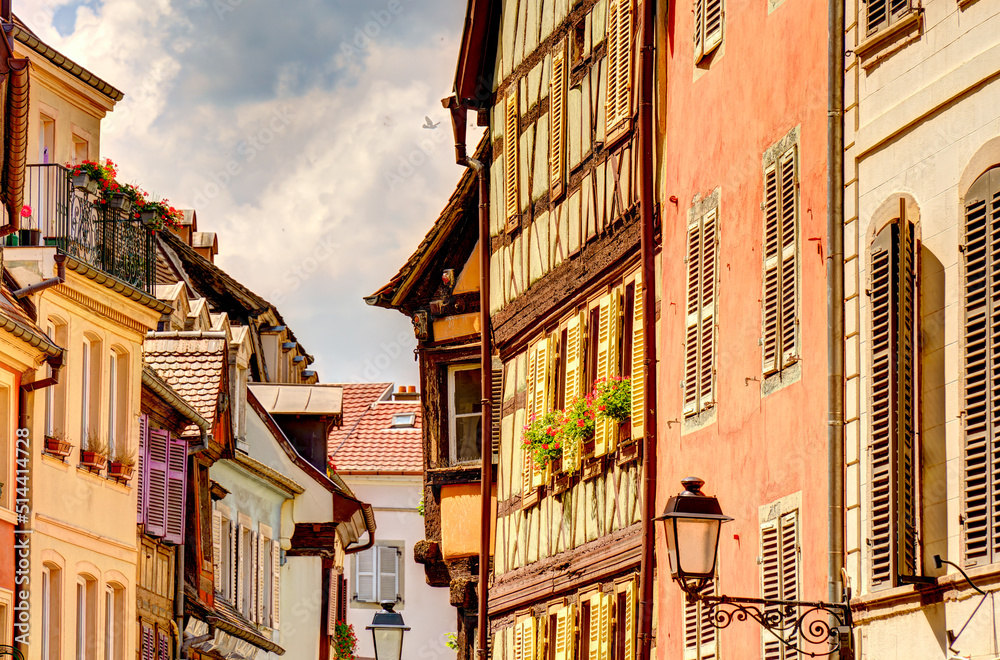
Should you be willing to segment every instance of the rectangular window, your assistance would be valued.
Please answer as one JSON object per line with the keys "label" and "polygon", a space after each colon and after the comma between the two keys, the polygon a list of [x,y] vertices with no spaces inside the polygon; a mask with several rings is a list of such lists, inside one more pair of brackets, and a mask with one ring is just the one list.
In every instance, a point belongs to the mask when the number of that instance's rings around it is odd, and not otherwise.
{"label": "rectangular window", "polygon": [[716,315],[718,276],[717,260],[718,250],[718,205],[713,206],[699,215],[694,215],[688,226],[686,334],[685,339],[685,360],[683,409],[685,417],[694,416],[714,406],[716,401],[715,389]]}
{"label": "rectangular window", "polygon": [[537,620],[533,616],[528,616],[515,624],[514,641],[515,651],[514,656],[515,660],[535,660],[537,652],[538,632]]}
{"label": "rectangular window", "polygon": [[85,446],[91,431],[91,424],[90,415],[92,395],[91,388],[91,369],[90,365],[92,357],[91,350],[91,342],[84,338],[82,347],[81,358],[81,446]]}
{"label": "rectangular window", "polygon": [[[613,613],[614,598],[613,594],[606,594],[598,591],[592,593],[589,597],[589,615],[587,653],[587,660],[613,660],[611,655],[612,647],[612,637],[615,630],[614,611]],[[584,660],[582,655],[580,660]]]}
{"label": "rectangular window", "polygon": [[[600,299],[598,307],[599,312],[598,319],[596,355],[596,381],[607,380],[620,375],[621,360],[620,349],[622,322],[622,298],[620,289],[616,288]],[[618,422],[609,418],[605,418],[595,421],[594,440],[594,455],[599,457],[614,452],[617,446],[618,434]]]}
{"label": "rectangular window", "polygon": [[482,412],[481,371],[478,364],[452,366],[448,367],[449,423],[449,449],[451,465],[481,460],[482,450]]}
{"label": "rectangular window", "polygon": [[43,565],[41,591],[42,612],[41,617],[41,660],[56,660],[61,657],[60,642],[62,638],[61,618],[62,604],[61,570],[52,565]]}
{"label": "rectangular window", "polygon": [[[56,388],[53,384],[45,389],[45,401],[46,405],[45,420],[45,435],[50,436],[54,435],[56,427]],[[46,333],[50,340],[56,342],[56,326],[51,322],[46,325]]]}
{"label": "rectangular window", "polygon": [[[704,605],[699,601],[690,601],[686,600],[684,606],[684,660],[718,660],[719,656],[718,639],[718,631],[709,618]],[[704,596],[712,596],[717,595],[717,578],[703,586],[700,593]]]}
{"label": "rectangular window", "polygon": [[789,366],[798,359],[798,284],[797,263],[798,259],[797,166],[796,147],[793,145],[765,167],[764,175],[764,209],[762,323],[763,374],[767,376]]}
{"label": "rectangular window", "polygon": [[644,290],[641,272],[636,275],[632,289],[631,304],[630,327],[629,332],[631,340],[628,350],[630,361],[629,371],[631,392],[631,440],[640,441],[645,435],[645,414],[647,405],[645,384],[646,376],[645,327],[643,302]]}
{"label": "rectangular window", "polygon": [[1000,244],[996,241],[1000,228],[1000,167],[994,167],[979,177],[966,193],[963,249],[963,368],[963,472],[961,512],[964,523],[962,531],[963,563],[967,566],[979,566],[1000,562],[1000,509],[996,506],[1000,485],[1000,446],[996,441],[996,429],[1000,424],[1000,390],[995,386],[1000,378],[1000,301],[997,296],[1000,279]]}
{"label": "rectangular window", "polygon": [[546,655],[548,660],[574,660],[576,623],[575,614],[575,606],[571,604],[550,607],[548,622],[549,627],[548,644],[549,651]]}
{"label": "rectangular window", "polygon": [[94,660],[96,656],[97,628],[97,581],[91,578],[79,576],[77,582],[76,650],[76,660]]}
{"label": "rectangular window", "polygon": [[372,602],[376,603],[386,600],[401,602],[403,597],[402,588],[402,568],[400,559],[403,549],[401,544],[377,542],[375,546],[354,555],[355,574],[354,602]]}
{"label": "rectangular window", "polygon": [[871,36],[880,31],[884,31],[898,22],[912,11],[912,0],[865,0],[866,5],[865,16],[865,37]]}
{"label": "rectangular window", "polygon": [[[526,423],[551,411],[554,400],[552,382],[554,356],[556,352],[555,339],[551,337],[543,337],[528,349],[527,366]],[[522,507],[533,506],[538,500],[538,489],[543,483],[545,479],[544,471],[535,463],[530,453],[522,445],[522,482],[521,487]]]}
{"label": "rectangular window", "polygon": [[125,589],[114,585],[108,584],[105,591],[105,660],[124,660],[125,630],[124,626],[125,616]]}
{"label": "rectangular window", "polygon": [[503,183],[505,217],[507,225],[507,232],[518,226],[519,218],[519,166],[518,153],[519,131],[519,115],[517,85],[514,85],[504,98],[504,116],[503,153],[504,185]]}
{"label": "rectangular window", "polygon": [[118,430],[116,426],[117,422],[118,390],[117,376],[118,362],[117,354],[113,351],[109,354],[109,372],[108,370],[109,392],[108,429],[109,451],[114,452],[118,445]]}
{"label": "rectangular window", "polygon": [[636,643],[637,599],[638,583],[636,577],[616,584],[615,599],[615,610],[618,624],[615,631],[615,660],[636,660]]}
{"label": "rectangular window", "polygon": [[701,61],[704,57],[716,49],[721,43],[723,38],[724,18],[724,0],[694,0],[694,16],[695,20],[694,37],[694,58],[696,63]]}
{"label": "rectangular window", "polygon": [[41,113],[39,116],[39,158],[38,162],[44,164],[56,162],[54,149],[55,139],[55,123],[54,119]]}
{"label": "rectangular window", "polygon": [[916,482],[915,429],[920,427],[917,419],[916,396],[918,380],[915,339],[918,335],[916,304],[917,299],[915,261],[916,250],[914,226],[905,219],[905,208],[902,201],[900,218],[881,229],[870,246],[870,271],[869,292],[871,316],[870,372],[869,385],[871,437],[869,449],[870,528],[869,537],[873,588],[898,587],[900,575],[914,575],[916,568]]}
{"label": "rectangular window", "polygon": [[[761,524],[761,597],[765,599],[799,600],[800,550],[798,519],[798,511],[794,510],[783,514],[777,519]],[[795,645],[799,642],[794,627],[789,625],[799,616],[798,609],[773,607],[765,609],[765,615],[781,618],[786,625],[786,630],[773,632],[765,630],[761,631],[762,655],[763,660],[798,660],[799,654],[786,646],[775,635],[779,635],[787,642]]]}
{"label": "rectangular window", "polygon": [[88,141],[78,135],[74,134],[72,138],[74,154],[74,163],[79,164],[89,159],[89,146]]}
{"label": "rectangular window", "polygon": [[606,98],[605,102],[606,118],[606,132],[610,135],[614,129],[631,118],[632,58],[633,48],[632,39],[633,35],[632,0],[609,0],[608,5],[607,55],[608,62]]}

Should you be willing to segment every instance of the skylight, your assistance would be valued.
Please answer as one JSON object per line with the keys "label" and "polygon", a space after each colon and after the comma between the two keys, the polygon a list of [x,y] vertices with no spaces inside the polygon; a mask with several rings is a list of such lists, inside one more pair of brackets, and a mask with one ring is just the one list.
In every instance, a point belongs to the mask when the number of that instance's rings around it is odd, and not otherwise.
{"label": "skylight", "polygon": [[389,428],[413,428],[415,425],[415,420],[416,416],[415,413],[402,413],[398,414],[394,414],[392,418],[391,427]]}

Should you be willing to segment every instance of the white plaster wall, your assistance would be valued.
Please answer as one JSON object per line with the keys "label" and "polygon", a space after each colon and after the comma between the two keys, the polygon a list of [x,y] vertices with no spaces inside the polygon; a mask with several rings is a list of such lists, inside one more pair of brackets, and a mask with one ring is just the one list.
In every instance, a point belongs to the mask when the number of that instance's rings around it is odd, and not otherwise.
{"label": "white plaster wall", "polygon": [[[416,506],[420,500],[422,481],[421,476],[370,476],[341,474],[344,479],[359,499],[372,504],[376,519],[376,540],[403,542],[403,603],[395,607],[411,630],[404,635],[403,658],[409,660],[454,660],[455,652],[445,646],[445,633],[456,632],[457,619],[455,609],[449,604],[449,589],[432,587],[426,584],[423,566],[413,561],[413,545],[424,538],[424,520],[417,512]],[[348,583],[348,623],[353,624],[358,640],[357,654],[359,659],[374,658],[374,649],[370,631],[365,630],[377,610],[377,606],[352,602],[354,557],[348,555],[345,566]]]}
{"label": "white plaster wall", "polygon": [[[283,657],[272,653],[265,656],[269,660],[300,658],[304,660],[318,658],[319,650],[320,632],[325,629],[325,623],[322,619],[322,559],[318,557],[288,557],[281,569],[281,590],[280,601],[281,611],[280,630],[275,632],[273,639],[286,650]],[[264,654],[258,654],[259,659]]]}

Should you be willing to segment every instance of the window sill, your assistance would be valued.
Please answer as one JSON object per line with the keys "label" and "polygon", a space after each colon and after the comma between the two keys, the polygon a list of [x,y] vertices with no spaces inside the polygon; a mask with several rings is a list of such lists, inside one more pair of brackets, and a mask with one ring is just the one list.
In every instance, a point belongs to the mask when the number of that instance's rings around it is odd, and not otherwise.
{"label": "window sill", "polygon": [[885,46],[895,42],[904,34],[909,32],[915,25],[919,33],[922,17],[922,10],[914,9],[905,17],[893,25],[868,37],[853,49],[854,54],[860,59],[868,59],[872,55],[884,50]]}
{"label": "window sill", "polygon": [[[893,616],[898,616],[920,611],[928,605],[934,603],[964,599],[977,593],[957,571],[938,576],[935,582],[927,585],[905,585],[873,592],[854,598],[850,603],[856,625],[860,625],[872,620]],[[1000,586],[1000,562],[967,570],[968,575],[977,586],[985,590],[992,590]]]}
{"label": "window sill", "polygon": [[426,482],[430,485],[445,485],[475,483],[481,481],[481,467],[480,462],[476,462],[463,465],[440,468],[432,468],[425,471]]}

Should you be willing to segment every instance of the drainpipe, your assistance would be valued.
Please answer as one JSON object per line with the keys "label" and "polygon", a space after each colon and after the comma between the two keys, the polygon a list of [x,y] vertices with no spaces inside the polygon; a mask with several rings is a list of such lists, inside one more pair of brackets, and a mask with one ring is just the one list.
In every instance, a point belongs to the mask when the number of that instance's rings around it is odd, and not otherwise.
{"label": "drainpipe", "polygon": [[183,620],[184,616],[185,548],[185,543],[177,545],[176,551],[175,572],[176,577],[175,581],[174,614],[177,639],[175,646],[177,660],[187,657],[183,637],[184,624]]}
{"label": "drainpipe", "polygon": [[[185,642],[183,638],[184,630],[185,584],[186,542],[178,545],[176,549],[175,562],[174,628],[176,628],[177,641],[175,645],[177,660],[188,659],[187,649],[192,645],[206,641],[214,636],[214,627],[209,623],[209,634],[191,639]],[[211,437],[210,428],[206,420],[196,413],[192,408],[188,412],[182,411],[188,418],[199,426],[201,436],[199,445],[189,448],[187,453],[188,461],[188,474],[192,476],[194,464],[193,457],[206,450]],[[151,386],[156,382],[145,368],[143,374],[143,382]]]}
{"label": "drainpipe", "polygon": [[644,411],[643,464],[643,484],[641,537],[639,623],[639,660],[649,660],[651,654],[654,592],[655,543],[656,539],[654,524],[657,484],[657,362],[655,298],[656,285],[654,253],[654,157],[653,88],[655,69],[655,11],[654,0],[642,0],[639,107],[640,173],[639,193],[640,200],[643,337],[645,353],[644,376],[646,407]]}
{"label": "drainpipe", "polygon": [[54,255],[57,271],[56,277],[47,279],[42,281],[22,288],[12,292],[16,299],[20,299],[32,294],[65,282],[65,263],[66,255],[58,253]]}
{"label": "drainpipe", "polygon": [[844,2],[830,2],[828,14],[829,31],[828,70],[828,141],[827,164],[829,169],[827,211],[828,256],[827,260],[828,354],[828,502],[829,508],[828,547],[828,602],[841,603],[844,599],[842,576],[844,565],[844,303],[844,277],[843,156],[844,152],[843,119],[844,72],[845,50]]}
{"label": "drainpipe", "polygon": [[486,659],[488,646],[488,627],[487,588],[489,572],[492,505],[492,441],[487,450],[487,438],[492,439],[492,348],[490,338],[490,263],[489,194],[485,168],[483,163],[466,155],[466,139],[467,107],[460,103],[456,97],[450,97],[441,103],[450,110],[455,138],[456,162],[474,170],[478,179],[479,199],[480,304],[481,350],[482,458],[481,463],[481,529],[478,580],[478,656]]}
{"label": "drainpipe", "polygon": [[[28,480],[27,499],[27,510],[20,510],[21,502],[17,503],[18,521],[15,528],[15,550],[22,540],[30,545],[33,534],[33,525],[34,459],[34,448],[29,446],[27,476]],[[21,585],[15,590],[15,612],[29,609],[33,590],[30,580]],[[18,395],[18,411],[17,428],[28,428],[28,394],[22,387]],[[20,628],[20,624],[16,623],[11,627],[15,632],[15,639],[14,646],[21,653],[21,657],[28,657],[29,643],[20,640],[31,638],[24,633],[30,632]],[[37,440],[31,437],[31,443]],[[15,565],[11,567],[12,571],[16,566],[16,559]]]}

